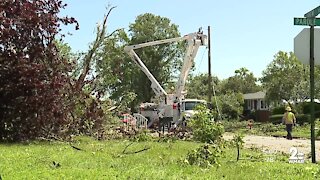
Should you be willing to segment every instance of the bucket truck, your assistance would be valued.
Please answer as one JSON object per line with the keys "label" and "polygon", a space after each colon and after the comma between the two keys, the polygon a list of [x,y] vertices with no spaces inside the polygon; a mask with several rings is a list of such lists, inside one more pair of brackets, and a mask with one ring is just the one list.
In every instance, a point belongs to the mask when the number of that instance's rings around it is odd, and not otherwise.
{"label": "bucket truck", "polygon": [[[156,120],[171,122],[175,123],[181,121],[182,119],[190,117],[193,114],[189,112],[199,103],[205,103],[205,100],[189,99],[184,99],[185,94],[184,90],[187,77],[192,66],[196,55],[200,46],[207,46],[207,36],[205,36],[200,28],[198,32],[188,34],[181,37],[167,39],[126,46],[124,49],[125,51],[131,58],[135,63],[146,75],[151,82],[151,87],[154,92],[157,99],[159,99],[159,103],[143,103],[140,108],[149,113],[140,113],[146,116],[152,122]],[[163,89],[159,83],[148,69],[140,58],[134,50],[145,47],[158,45],[166,43],[180,42],[178,41],[187,41],[187,46],[186,51],[184,56],[182,68],[176,86],[174,94],[169,94]],[[149,123],[149,126],[153,123]]]}

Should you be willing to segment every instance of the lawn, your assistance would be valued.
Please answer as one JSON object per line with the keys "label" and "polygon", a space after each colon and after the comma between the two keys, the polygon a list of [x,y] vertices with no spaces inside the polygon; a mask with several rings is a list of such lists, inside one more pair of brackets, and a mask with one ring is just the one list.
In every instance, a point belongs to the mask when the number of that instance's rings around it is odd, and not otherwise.
{"label": "lawn", "polygon": [[308,179],[320,176],[320,170],[318,166],[307,162],[304,164],[289,164],[287,159],[290,155],[282,154],[271,154],[272,163],[267,161],[270,160],[270,154],[265,154],[258,149],[247,149],[241,151],[241,158],[237,163],[236,158],[236,150],[230,147],[225,149],[224,156],[220,158],[221,167],[202,168],[197,166],[184,164],[184,159],[189,151],[196,149],[201,143],[186,141],[164,142],[157,142],[156,140],[145,142],[133,142],[125,140],[97,141],[87,137],[82,137],[71,144],[64,142],[33,142],[21,144],[1,144],[0,165],[0,174],[3,180],[10,179],[301,179],[303,178]]}
{"label": "lawn", "polygon": [[[276,136],[274,137],[282,136],[286,136],[286,134],[285,125],[268,123],[255,122],[251,130],[247,126],[247,122],[245,121],[222,121],[223,126],[224,125],[226,133],[227,132],[249,134],[255,135],[268,136]],[[294,138],[299,138],[310,139],[310,124],[306,124],[301,126],[299,125],[293,127],[293,131],[292,133]],[[320,123],[318,119],[316,122],[316,128],[317,128],[315,132],[317,134]],[[317,137],[319,141],[320,137]]]}

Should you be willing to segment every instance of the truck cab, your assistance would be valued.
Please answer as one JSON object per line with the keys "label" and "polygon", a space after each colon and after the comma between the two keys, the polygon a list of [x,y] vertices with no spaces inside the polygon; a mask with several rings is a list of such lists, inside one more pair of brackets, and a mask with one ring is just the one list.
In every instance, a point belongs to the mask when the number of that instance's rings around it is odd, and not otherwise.
{"label": "truck cab", "polygon": [[180,105],[180,112],[181,114],[180,119],[185,120],[191,119],[189,118],[194,115],[197,112],[193,109],[198,105],[202,105],[201,104],[206,106],[207,102],[205,100],[193,99],[183,99],[185,100],[181,100]]}

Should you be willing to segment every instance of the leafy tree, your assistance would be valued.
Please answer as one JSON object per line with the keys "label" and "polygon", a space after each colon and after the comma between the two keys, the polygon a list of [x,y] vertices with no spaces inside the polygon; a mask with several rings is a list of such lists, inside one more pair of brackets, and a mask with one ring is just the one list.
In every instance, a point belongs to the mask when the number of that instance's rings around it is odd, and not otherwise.
{"label": "leafy tree", "polygon": [[[132,92],[137,95],[134,103],[130,107],[134,107],[138,102],[149,101],[154,94],[151,89],[149,80],[145,75],[124,52],[123,47],[128,44],[137,44],[162,39],[177,37],[180,35],[178,31],[178,26],[171,23],[170,19],[147,13],[137,17],[134,23],[130,24],[129,31],[129,35],[123,30],[113,34],[111,37],[104,41],[104,45],[100,47],[100,59],[97,63],[97,67],[98,73],[101,79],[101,87],[103,87],[109,91],[112,99],[120,100],[122,96]],[[137,49],[136,51],[150,71],[159,82],[163,86],[173,78],[174,73],[179,65],[181,54],[182,45],[178,44],[178,49],[176,43],[171,44],[165,44]]]}
{"label": "leafy tree", "polygon": [[[292,90],[291,100],[297,100],[302,101],[305,99],[309,98],[310,94],[310,69],[308,65],[303,65],[303,72],[301,75],[301,79],[300,83],[295,84],[295,85]],[[319,66],[315,66],[315,76],[314,74],[315,82],[315,98],[319,98],[320,96],[320,73],[320,68]]]}
{"label": "leafy tree", "polygon": [[[171,80],[176,69],[179,65],[179,59],[181,56],[181,49],[177,48],[177,44],[172,43],[155,46],[148,47],[141,49],[137,49],[136,51],[144,62],[150,71],[152,73],[162,86]],[[130,25],[130,33],[131,39],[130,44],[135,44],[157,40],[162,39],[166,39],[180,36],[177,25],[171,23],[170,19],[158,16],[148,13],[138,16],[134,23]],[[133,80],[134,88],[137,98],[143,101],[149,101],[154,94],[150,89],[151,82],[142,71],[138,68],[134,68],[136,76]]]}
{"label": "leafy tree", "polygon": [[[213,81],[213,85],[215,86],[215,97],[213,97],[213,115],[215,119],[220,119],[219,114],[220,112],[221,118],[232,119],[238,119],[241,114],[242,114],[244,101],[242,93],[236,93],[233,91],[228,91],[223,93],[222,94],[221,89],[226,87],[221,84],[221,83],[217,77],[212,77]],[[188,92],[187,97],[190,98],[207,99],[208,91],[207,83],[208,81],[207,74],[201,74],[194,77],[191,77],[187,84],[187,88]]]}
{"label": "leafy tree", "polygon": [[132,88],[132,81],[135,75],[133,70],[137,68],[134,63],[133,65],[129,58],[124,52],[123,48],[130,40],[128,36],[123,29],[118,31],[112,34],[109,38],[105,39],[99,50],[97,54],[97,61],[96,68],[99,80],[99,89],[104,90],[109,94],[110,98],[117,101],[121,104],[124,99],[131,93],[134,97],[137,97]]}
{"label": "leafy tree", "polygon": [[79,59],[82,60],[78,57],[81,57],[80,53],[74,53],[69,45],[61,40],[55,40],[55,44],[58,50],[58,51],[60,58],[62,58],[68,60],[70,66],[72,67],[71,70],[70,74],[72,79],[75,80],[79,75],[83,65],[82,64],[80,60],[79,62]]}
{"label": "leafy tree", "polygon": [[[208,95],[208,74],[200,74],[190,78],[186,85],[187,93],[187,97],[190,98],[203,99],[207,99]],[[219,81],[218,77],[214,76],[212,78],[212,85],[215,86],[215,90],[216,94],[219,94]]]}
{"label": "leafy tree", "polygon": [[220,117],[218,113],[220,113],[221,117],[221,118],[230,120],[231,119],[238,119],[239,117],[243,112],[243,105],[244,103],[243,94],[241,93],[227,92],[226,94],[222,94],[217,96],[212,100],[214,100],[214,104],[213,104],[215,115],[214,113],[215,119],[220,119]]}
{"label": "leafy tree", "polygon": [[59,54],[60,57],[63,58],[67,59],[68,60],[72,59],[76,56],[72,51],[71,47],[66,43],[62,41],[55,40],[55,44],[58,50]]}
{"label": "leafy tree", "polygon": [[63,17],[59,17],[58,14],[65,6],[61,1],[55,0],[40,0],[36,1],[26,0],[19,1],[0,1],[0,8],[0,67],[0,135],[2,139],[17,140],[21,140],[29,138],[34,138],[44,134],[46,129],[51,128],[55,131],[59,131],[60,127],[66,124],[66,120],[68,116],[68,105],[65,100],[68,97],[69,85],[70,80],[67,73],[70,72],[70,66],[67,59],[59,56],[56,45],[54,42],[60,30],[59,25],[64,24],[66,25],[78,22],[73,18]]}
{"label": "leafy tree", "polygon": [[221,89],[222,93],[224,94],[228,91],[243,93],[244,94],[249,93],[253,93],[261,90],[261,88],[258,84],[257,86],[257,78],[255,78],[252,72],[249,72],[249,70],[243,67],[235,71],[235,75],[231,77],[230,77],[222,82]]}
{"label": "leafy tree", "polygon": [[[280,51],[274,56],[274,59],[267,67],[263,72],[263,76],[261,79],[262,84],[267,91],[267,99],[272,102],[278,102],[281,100],[303,100],[309,97],[309,89],[310,85],[309,80],[309,67],[305,66],[299,62],[292,52],[288,53]],[[315,78],[316,82],[319,78],[320,72],[318,68],[316,68]],[[319,83],[316,84],[316,90],[319,89]]]}

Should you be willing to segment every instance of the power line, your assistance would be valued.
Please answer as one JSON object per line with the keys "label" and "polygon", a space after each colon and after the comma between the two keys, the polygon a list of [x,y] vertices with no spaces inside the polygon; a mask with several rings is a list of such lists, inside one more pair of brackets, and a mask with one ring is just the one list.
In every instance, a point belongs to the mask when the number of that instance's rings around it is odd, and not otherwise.
{"label": "power line", "polygon": [[199,74],[201,65],[203,60],[204,56],[205,53],[207,48],[204,50],[203,51],[202,56],[200,62],[198,66],[198,69],[197,74]]}

